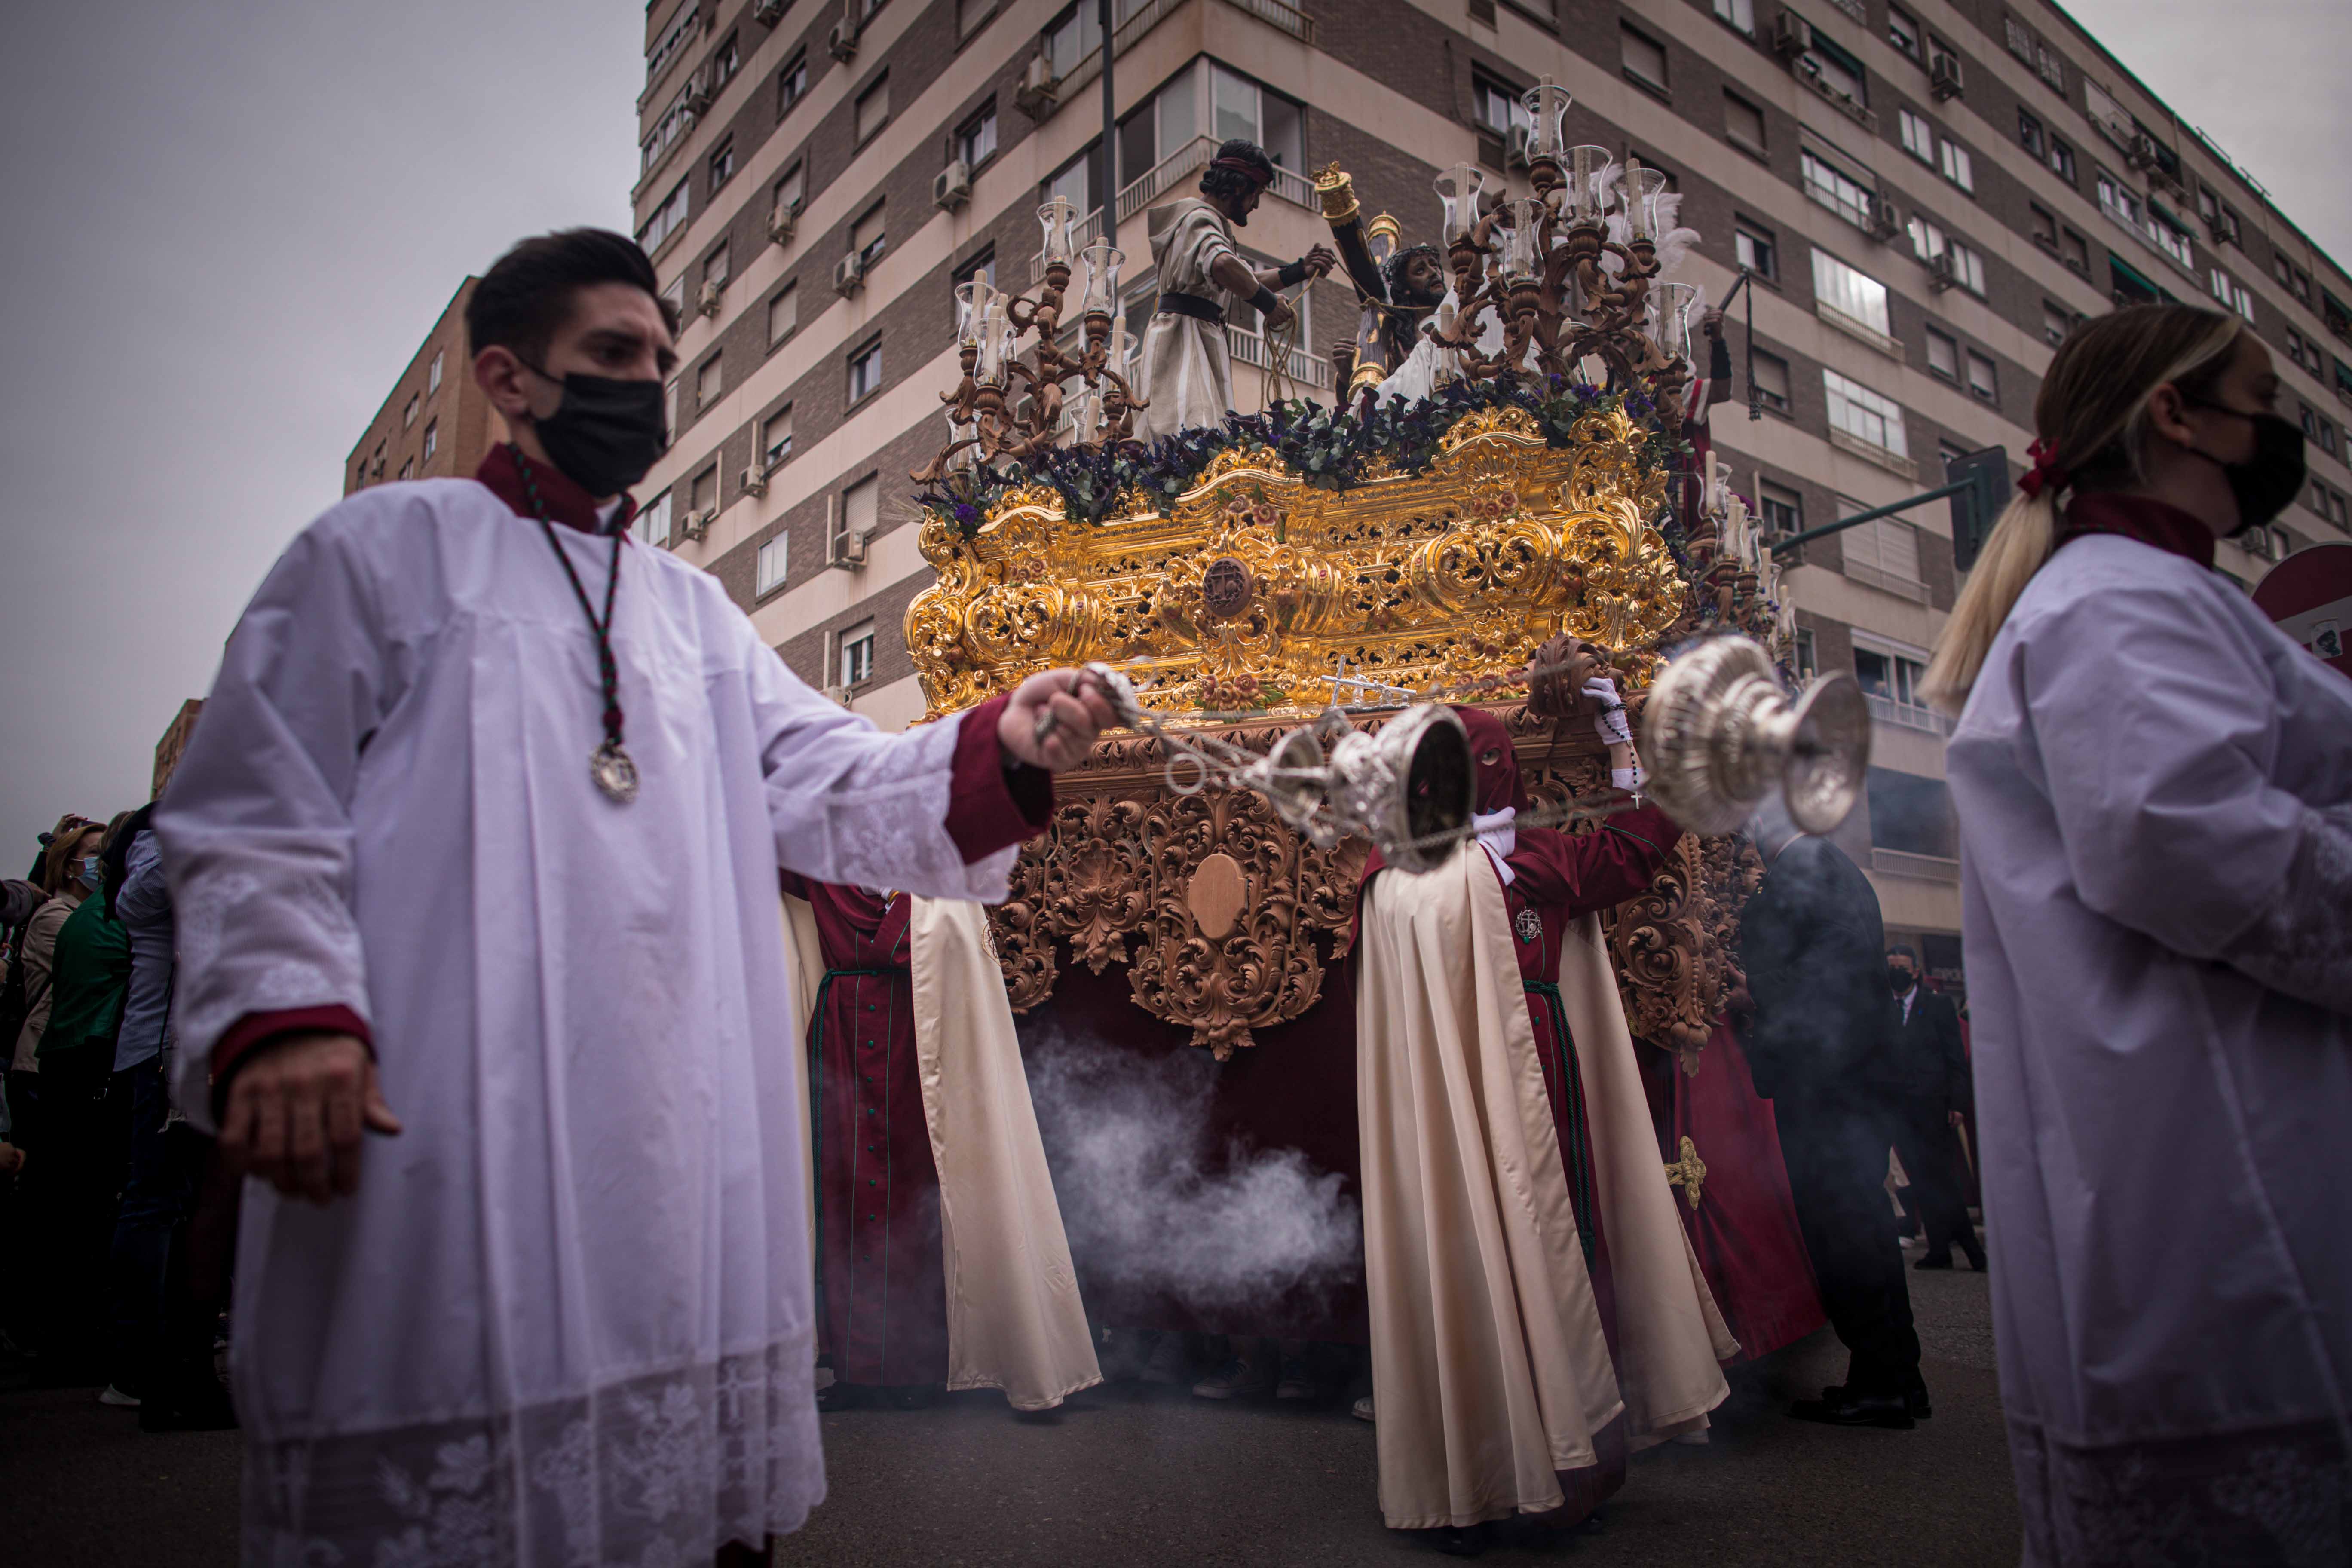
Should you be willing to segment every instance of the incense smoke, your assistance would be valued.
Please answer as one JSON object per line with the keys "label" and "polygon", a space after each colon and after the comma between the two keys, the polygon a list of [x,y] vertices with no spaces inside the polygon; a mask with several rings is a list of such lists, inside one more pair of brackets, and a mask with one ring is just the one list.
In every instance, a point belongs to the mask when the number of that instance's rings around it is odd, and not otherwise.
{"label": "incense smoke", "polygon": [[1195,1311],[1218,1312],[1276,1300],[1297,1290],[1321,1291],[1354,1279],[1361,1270],[1360,1215],[1339,1173],[1317,1172],[1298,1150],[1256,1151],[1231,1142],[1217,1161],[1209,1122],[1216,1064],[1202,1052],[1181,1052],[1157,1058],[1085,1046],[1051,1028],[1025,1056],[1031,1090],[1072,1252],[1084,1272],[1122,1290],[1163,1291]]}

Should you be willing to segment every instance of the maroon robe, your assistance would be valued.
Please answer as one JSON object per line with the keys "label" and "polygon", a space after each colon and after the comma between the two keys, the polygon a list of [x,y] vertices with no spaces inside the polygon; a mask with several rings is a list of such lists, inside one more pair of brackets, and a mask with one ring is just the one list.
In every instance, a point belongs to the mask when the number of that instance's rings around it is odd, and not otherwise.
{"label": "maroon robe", "polygon": [[949,1359],[940,1191],[919,1081],[908,952],[909,900],[785,875],[783,891],[811,903],[826,970],[813,1008],[809,1037],[817,1218],[818,1343],[840,1383],[870,1386],[944,1384]]}

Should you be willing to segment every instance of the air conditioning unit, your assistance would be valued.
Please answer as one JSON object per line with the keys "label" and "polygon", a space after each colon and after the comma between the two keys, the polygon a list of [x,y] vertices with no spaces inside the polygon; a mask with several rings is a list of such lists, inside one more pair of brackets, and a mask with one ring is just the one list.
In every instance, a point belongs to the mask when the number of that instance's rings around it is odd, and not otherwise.
{"label": "air conditioning unit", "polygon": [[935,205],[945,210],[955,210],[969,201],[971,195],[971,180],[969,165],[962,160],[958,159],[950,163],[934,179],[933,196]]}
{"label": "air conditioning unit", "polygon": [[1929,73],[1931,95],[1937,102],[1964,95],[1965,89],[1964,71],[1958,58],[1947,54],[1937,54],[1932,61]]}
{"label": "air conditioning unit", "polygon": [[768,478],[761,467],[756,461],[744,470],[741,479],[741,489],[747,493],[754,497],[764,497],[768,489]]}
{"label": "air conditioning unit", "polygon": [[834,59],[845,64],[854,58],[859,44],[861,26],[860,9],[861,0],[845,0],[844,16],[828,31],[827,50]]}
{"label": "air conditioning unit", "polygon": [[2126,162],[2132,169],[2144,171],[2158,167],[2157,144],[2153,137],[2146,132],[2135,131],[2130,136],[2126,147]]}
{"label": "air conditioning unit", "polygon": [[759,0],[753,9],[753,18],[761,25],[772,27],[781,20],[786,8],[785,0]]}
{"label": "air conditioning unit", "polygon": [[823,695],[827,700],[845,707],[849,705],[851,699],[851,689],[845,685],[826,685],[821,689]]}
{"label": "air conditioning unit", "polygon": [[709,69],[705,68],[693,73],[689,79],[685,91],[683,106],[688,113],[698,116],[709,108],[711,98]]}
{"label": "air conditioning unit", "polygon": [[706,317],[714,317],[719,313],[726,284],[720,281],[707,279],[702,283],[698,296],[697,308],[699,313]]}
{"label": "air conditioning unit", "polygon": [[679,533],[686,540],[696,542],[704,541],[717,516],[716,506],[686,512],[680,521]]}
{"label": "air conditioning unit", "polygon": [[836,292],[845,297],[856,293],[863,287],[865,266],[863,253],[852,252],[837,261],[833,270],[832,282]]}
{"label": "air conditioning unit", "polygon": [[771,242],[779,245],[787,245],[793,240],[796,227],[796,208],[779,205],[772,209],[767,222],[767,236]]}
{"label": "air conditioning unit", "polygon": [[866,565],[869,530],[849,528],[845,525],[840,496],[828,497],[826,542],[824,564],[829,568],[851,571],[860,570]]}
{"label": "air conditioning unit", "polygon": [[1948,249],[1927,259],[1930,287],[1933,291],[1939,293],[1956,285],[1958,278],[1954,255]]}
{"label": "air conditioning unit", "polygon": [[1894,201],[1884,194],[1873,193],[1868,197],[1868,231],[1873,237],[1883,242],[1891,240],[1904,232],[1904,226]]}
{"label": "air conditioning unit", "polygon": [[1059,79],[1054,71],[1050,58],[1042,53],[1030,61],[1014,93],[1015,106],[1029,118],[1039,122],[1051,114],[1058,105]]}
{"label": "air conditioning unit", "polygon": [[1506,165],[1510,168],[1528,168],[1532,132],[1530,127],[1512,124],[1504,136]]}
{"label": "air conditioning unit", "polygon": [[1784,9],[1775,17],[1770,33],[1770,48],[1784,58],[1793,58],[1811,50],[1813,46],[1812,33],[1809,24],[1794,13]]}

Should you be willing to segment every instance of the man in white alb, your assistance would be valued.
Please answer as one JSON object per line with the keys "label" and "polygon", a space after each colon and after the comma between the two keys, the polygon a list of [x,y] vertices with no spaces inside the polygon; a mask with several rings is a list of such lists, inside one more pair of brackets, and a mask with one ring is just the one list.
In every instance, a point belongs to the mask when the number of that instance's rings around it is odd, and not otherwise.
{"label": "man in white alb", "polygon": [[329,510],[288,547],[235,629],[204,715],[156,817],[180,923],[180,1103],[252,1169],[237,1268],[233,1388],[247,1434],[246,1562],[702,1564],[740,1557],[800,1523],[824,1489],[814,1412],[803,1104],[779,901],[778,870],[955,899],[1002,898],[1015,844],[1044,823],[1055,769],[1083,755],[1107,712],[1058,672],[949,721],[887,737],[791,675],[713,576],[629,539],[626,495],[666,446],[661,396],[675,331],[646,256],[625,237],[579,229],[522,242],[486,273],[467,309],[476,378],[514,433],[473,478],[373,486]]}

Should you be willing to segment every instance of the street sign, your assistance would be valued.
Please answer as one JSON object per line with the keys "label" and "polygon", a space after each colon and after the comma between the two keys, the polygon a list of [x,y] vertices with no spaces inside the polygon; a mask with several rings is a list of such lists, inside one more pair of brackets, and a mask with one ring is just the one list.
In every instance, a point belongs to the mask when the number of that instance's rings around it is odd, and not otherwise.
{"label": "street sign", "polygon": [[2352,678],[2352,542],[2324,542],[2299,551],[2272,568],[2252,591],[2253,602],[2294,639],[2339,672]]}
{"label": "street sign", "polygon": [[1962,572],[1971,569],[1985,540],[2011,500],[2011,483],[2005,448],[1997,446],[1950,458],[1945,463],[1947,481],[1969,480],[1970,488],[1950,495],[1948,505],[1956,570]]}

